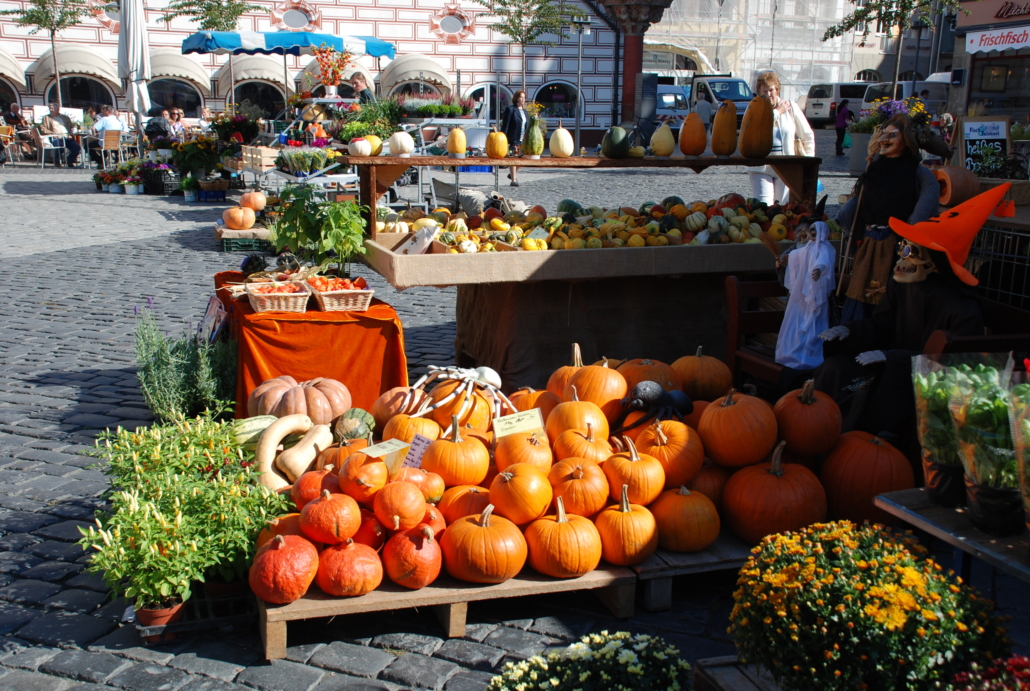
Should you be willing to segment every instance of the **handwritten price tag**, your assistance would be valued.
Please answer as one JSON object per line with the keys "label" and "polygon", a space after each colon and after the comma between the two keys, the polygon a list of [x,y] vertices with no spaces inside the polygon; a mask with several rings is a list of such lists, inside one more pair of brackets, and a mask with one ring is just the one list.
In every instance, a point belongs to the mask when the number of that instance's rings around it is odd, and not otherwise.
{"label": "handwritten price tag", "polygon": [[493,426],[496,439],[512,434],[523,432],[543,431],[545,427],[543,417],[539,407],[494,419]]}
{"label": "handwritten price tag", "polygon": [[361,451],[366,455],[375,458],[381,458],[386,465],[391,477],[401,465],[410,446],[408,443],[397,439],[391,439],[369,447]]}
{"label": "handwritten price tag", "polygon": [[427,448],[433,442],[429,438],[416,434],[408,450],[403,462],[404,467],[420,468],[423,456]]}

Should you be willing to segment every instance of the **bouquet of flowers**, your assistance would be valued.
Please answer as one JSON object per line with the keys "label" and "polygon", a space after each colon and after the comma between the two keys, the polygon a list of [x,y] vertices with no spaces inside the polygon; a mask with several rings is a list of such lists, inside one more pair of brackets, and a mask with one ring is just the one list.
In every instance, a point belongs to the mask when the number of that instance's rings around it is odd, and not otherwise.
{"label": "bouquet of flowers", "polygon": [[296,92],[287,99],[287,107],[299,108],[304,106],[306,100],[314,97],[311,91]]}
{"label": "bouquet of flowers", "polygon": [[215,117],[210,124],[218,139],[226,142],[233,141],[240,143],[250,143],[259,133],[260,129],[257,121],[241,114],[235,114],[224,112]]}
{"label": "bouquet of flowers", "polygon": [[169,150],[174,149],[175,145],[179,143],[179,139],[177,138],[156,137],[149,141],[147,148],[148,151]]}
{"label": "bouquet of flowers", "polygon": [[177,144],[174,149],[173,160],[175,164],[180,170],[189,171],[201,169],[206,170],[212,170],[220,163],[220,157],[217,151],[216,141],[205,136],[201,135],[191,141]]}
{"label": "bouquet of flowers", "polygon": [[319,48],[314,49],[313,52],[320,68],[320,78],[323,85],[330,86],[337,86],[341,80],[342,74],[352,60],[352,54],[346,51],[341,53],[323,43]]}
{"label": "bouquet of flowers", "polygon": [[134,185],[136,186],[144,184],[144,180],[138,175],[133,174],[125,177],[122,184],[129,185]]}
{"label": "bouquet of flowers", "polygon": [[171,164],[148,161],[144,161],[140,166],[141,171],[174,171],[174,167]]}

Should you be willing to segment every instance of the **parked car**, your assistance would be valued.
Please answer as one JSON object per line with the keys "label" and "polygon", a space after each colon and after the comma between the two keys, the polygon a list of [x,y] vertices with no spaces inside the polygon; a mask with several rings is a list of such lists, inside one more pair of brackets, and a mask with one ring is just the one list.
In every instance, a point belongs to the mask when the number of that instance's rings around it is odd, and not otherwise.
{"label": "parked car", "polygon": [[666,121],[672,130],[677,133],[686,117],[690,112],[689,98],[690,86],[660,85],[659,83],[655,118],[659,125]]}
{"label": "parked car", "polygon": [[[914,95],[918,96],[923,90],[928,90],[930,95],[926,102],[927,111],[939,113],[943,112],[947,104],[950,85],[941,82],[917,81],[913,92],[911,81],[897,83],[895,88],[894,100],[904,100]],[[891,82],[881,82],[868,85],[865,92],[861,106],[861,110],[871,110],[873,106],[873,101],[891,96]]]}
{"label": "parked car", "polygon": [[743,118],[744,113],[753,97],[753,93],[746,81],[738,78],[733,78],[731,73],[723,75],[699,75],[694,77],[691,83],[688,102],[692,109],[698,100],[706,95],[713,106],[713,111],[717,110],[723,100],[730,100],[735,104],[737,111],[737,122],[739,126]]}
{"label": "parked car", "polygon": [[804,107],[804,114],[813,128],[827,126],[832,128],[835,124],[838,107],[841,101],[847,99],[849,103],[849,109],[857,115],[869,83],[853,82],[851,83],[837,83],[815,84],[810,87]]}

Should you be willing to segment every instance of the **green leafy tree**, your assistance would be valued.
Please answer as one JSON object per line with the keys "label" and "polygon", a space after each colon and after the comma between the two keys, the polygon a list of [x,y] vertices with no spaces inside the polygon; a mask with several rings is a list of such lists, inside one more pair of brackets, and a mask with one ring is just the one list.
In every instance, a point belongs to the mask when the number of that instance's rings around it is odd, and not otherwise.
{"label": "green leafy tree", "polygon": [[878,24],[885,29],[897,26],[899,38],[891,94],[895,93],[900,71],[902,39],[905,30],[920,22],[929,25],[931,30],[935,30],[934,18],[940,14],[946,15],[960,11],[969,15],[969,11],[962,8],[958,0],[869,0],[861,4],[862,0],[850,0],[855,9],[836,24],[829,27],[824,34],[822,41],[827,41],[842,36],[851,31],[861,30],[863,40],[868,37],[871,28]]}
{"label": "green leafy tree", "polygon": [[[242,0],[175,0],[168,5],[168,12],[161,17],[162,21],[169,22],[179,17],[185,17],[198,23],[200,31],[236,31],[240,17],[249,11],[268,10],[265,7]],[[231,53],[229,58],[231,86],[230,91],[230,101],[235,105],[235,83]]]}
{"label": "green leafy tree", "polygon": [[58,33],[76,25],[91,14],[90,8],[86,3],[75,0],[30,0],[25,8],[0,11],[0,16],[15,16],[17,25],[25,27],[32,27],[29,33],[34,34],[45,31],[49,34],[51,45],[51,52],[54,65],[54,73],[57,86],[56,90],[58,105],[63,107],[60,85],[61,79],[56,48],[56,37]]}
{"label": "green leafy tree", "polygon": [[529,45],[554,45],[553,41],[541,40],[541,36],[548,34],[561,34],[563,30],[569,26],[571,20],[587,17],[579,8],[550,0],[473,0],[488,9],[490,14],[498,18],[497,22],[488,25],[489,28],[509,38],[510,42],[517,44],[521,47],[522,59],[522,86],[526,86],[526,50]]}

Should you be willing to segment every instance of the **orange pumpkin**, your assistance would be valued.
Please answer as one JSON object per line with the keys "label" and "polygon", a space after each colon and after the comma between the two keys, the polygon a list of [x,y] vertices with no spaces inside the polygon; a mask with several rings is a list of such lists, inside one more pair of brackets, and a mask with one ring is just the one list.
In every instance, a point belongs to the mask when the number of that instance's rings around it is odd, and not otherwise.
{"label": "orange pumpkin", "polygon": [[774,120],[772,104],[769,99],[755,94],[744,114],[739,133],[739,148],[741,156],[749,158],[766,158],[773,148],[773,130]]}
{"label": "orange pumpkin", "polygon": [[442,567],[442,553],[432,528],[427,525],[419,525],[414,528],[397,533],[386,544],[383,550],[382,562],[387,575],[394,583],[410,589],[420,589],[432,583],[438,577]]}
{"label": "orange pumpkin", "polygon": [[447,486],[462,485],[475,485],[481,482],[486,476],[490,461],[489,451],[477,438],[462,438],[458,415],[453,415],[450,433],[451,439],[444,438],[435,440],[426,448],[422,460],[422,469],[439,475]]}
{"label": "orange pumpkin", "polygon": [[264,545],[278,535],[294,535],[303,536],[299,521],[300,513],[291,513],[275,518],[268,522],[267,526],[260,531],[256,541],[256,549],[260,549]]}
{"label": "orange pumpkin", "polygon": [[714,463],[706,462],[697,474],[686,486],[689,490],[703,494],[711,500],[718,510],[722,512],[722,500],[724,488],[731,475],[730,471]]}
{"label": "orange pumpkin", "polygon": [[525,535],[530,566],[542,574],[556,578],[576,578],[597,568],[602,554],[601,538],[594,524],[586,517],[566,513],[562,497],[557,497],[556,502],[556,515],[543,517],[530,524],[526,530]]}
{"label": "orange pumpkin", "polygon": [[572,343],[572,361],[570,365],[561,367],[552,373],[547,383],[546,390],[556,395],[560,400],[564,397],[566,386],[571,378],[583,365],[580,347],[578,343]]}
{"label": "orange pumpkin", "polygon": [[224,211],[222,215],[222,220],[225,226],[233,230],[247,230],[253,227],[256,221],[256,216],[253,209],[241,206],[237,206]]}
{"label": "orange pumpkin", "polygon": [[314,424],[330,424],[338,417],[351,408],[352,402],[351,394],[345,385],[335,380],[323,378],[319,378],[299,383],[292,377],[285,375],[264,382],[254,389],[249,396],[247,406],[248,416],[269,415],[280,417],[292,414],[307,414]]}
{"label": "orange pumpkin", "polygon": [[443,497],[439,503],[438,507],[448,525],[452,524],[461,517],[481,513],[490,502],[488,489],[479,486],[469,485],[463,485],[449,488],[445,491]]}
{"label": "orange pumpkin", "polygon": [[442,496],[445,489],[444,481],[438,474],[429,472],[422,468],[401,467],[391,480],[410,482],[419,487],[428,503],[437,503]]}
{"label": "orange pumpkin", "polygon": [[776,443],[777,430],[776,419],[771,408],[764,401],[731,390],[726,396],[715,400],[706,408],[700,419],[698,430],[707,455],[714,462],[727,467],[742,467],[760,462],[770,451]]}
{"label": "orange pumpkin", "polygon": [[700,345],[695,355],[682,357],[673,362],[671,366],[680,378],[683,391],[696,403],[698,399],[708,401],[725,395],[732,386],[732,374],[728,366],[722,361],[710,356],[704,356]]}
{"label": "orange pumpkin", "polygon": [[411,415],[418,411],[429,397],[422,389],[415,389],[411,387],[403,386],[390,389],[378,397],[371,407],[370,412],[375,420],[376,429],[382,430],[393,417],[399,414]]}
{"label": "orange pumpkin", "polygon": [[710,401],[700,400],[693,400],[693,412],[690,414],[683,417],[683,422],[696,431],[698,428],[700,419],[705,409],[710,405]]}
{"label": "orange pumpkin", "polygon": [[783,445],[782,441],[770,464],[764,463],[740,469],[731,476],[724,489],[722,505],[723,515],[727,525],[736,535],[749,544],[758,544],[766,535],[798,530],[813,523],[824,521],[827,515],[827,503],[826,494],[818,478],[807,468],[794,464],[782,464],[780,457]]}
{"label": "orange pumpkin", "polygon": [[346,494],[333,494],[325,489],[320,497],[307,503],[300,513],[300,526],[305,536],[311,540],[333,545],[341,543],[355,535],[360,525],[360,510],[356,501]]}
{"label": "orange pumpkin", "polygon": [[636,442],[640,434],[644,429],[643,423],[632,428],[632,425],[649,414],[647,411],[636,410],[629,413],[622,424],[623,430],[622,436],[628,437]]}
{"label": "orange pumpkin", "polygon": [[241,197],[239,203],[240,207],[248,208],[256,212],[262,211],[265,208],[267,201],[266,195],[260,190],[251,190],[244,193]]}
{"label": "orange pumpkin", "polygon": [[420,489],[414,484],[407,482],[390,482],[376,494],[374,501],[374,511],[377,517],[387,529],[395,531],[412,528],[420,523],[425,514],[425,499]]}
{"label": "orange pumpkin", "polygon": [[609,494],[608,480],[600,466],[592,461],[580,458],[568,458],[555,464],[551,469],[548,475],[554,497],[563,499],[567,511],[580,516],[593,516],[606,505]]}
{"label": "orange pumpkin", "polygon": [[702,155],[705,151],[707,147],[707,132],[705,126],[700,117],[695,113],[690,113],[685,119],[680,131],[679,140],[679,149],[685,156],[696,157]]}
{"label": "orange pumpkin", "polygon": [[664,420],[653,424],[643,429],[636,441],[639,452],[656,458],[662,465],[665,472],[665,489],[676,488],[686,484],[698,473],[704,461],[704,449],[698,433],[685,424],[674,420]]}
{"label": "orange pumpkin", "polygon": [[614,454],[606,462],[602,468],[608,480],[610,498],[618,502],[621,490],[625,487],[630,501],[636,504],[648,505],[661,494],[665,484],[665,473],[661,462],[649,455],[639,453],[634,442],[626,437],[627,451]]}
{"label": "orange pumpkin", "polygon": [[595,520],[595,525],[601,538],[602,546],[602,555],[605,561],[617,566],[632,566],[643,562],[657,549],[658,541],[657,525],[653,516],[646,507],[630,503],[628,496],[628,485],[621,488],[619,503],[608,507],[601,511]]}
{"label": "orange pumpkin", "polygon": [[842,422],[841,410],[828,394],[814,390],[814,379],[805,382],[802,389],[792,391],[781,397],[774,407],[774,413],[777,422],[779,438],[785,441],[787,451],[806,457],[819,456],[829,451],[836,444],[841,432]]}
{"label": "orange pumpkin", "polygon": [[466,582],[492,584],[501,583],[517,575],[524,566],[527,556],[527,546],[524,536],[515,524],[500,516],[493,516],[493,505],[488,505],[480,515],[465,516],[450,524],[440,541],[446,570],[453,577]]}
{"label": "orange pumpkin", "polygon": [[377,551],[384,545],[387,535],[385,528],[373,512],[362,508],[360,512],[361,518],[361,522],[358,530],[352,538],[355,542],[366,545]]}
{"label": "orange pumpkin", "polygon": [[325,593],[339,597],[357,597],[368,593],[377,588],[382,581],[383,573],[382,564],[376,551],[370,547],[348,539],[344,543],[327,548],[321,553],[316,577],[317,584]]}
{"label": "orange pumpkin", "polygon": [[[481,388],[477,385],[472,393],[462,392],[457,395],[450,401],[438,407],[429,414],[442,428],[449,426],[453,417],[461,411],[467,400],[471,399],[471,404],[465,408],[466,412],[461,416],[460,425],[468,425],[474,428],[484,429],[488,427],[492,418],[493,408],[491,401],[483,392]],[[443,381],[431,391],[430,398],[434,406],[457,390],[466,385],[460,381]]]}
{"label": "orange pumpkin", "polygon": [[512,394],[509,399],[515,407],[517,411],[526,411],[538,407],[545,422],[552,409],[561,402],[561,397],[547,390],[538,391],[528,387],[524,387]]}
{"label": "orange pumpkin", "polygon": [[594,434],[594,426],[588,422],[585,430],[575,429],[566,430],[554,440],[553,451],[556,460],[563,460],[569,458],[581,458],[592,461],[599,465],[604,463],[613,453],[612,447],[607,438]]}
{"label": "orange pumpkin", "polygon": [[427,503],[426,512],[421,522],[432,528],[437,539],[442,535],[446,528],[446,521],[441,511],[435,506]]}
{"label": "orange pumpkin", "polygon": [[843,519],[859,522],[867,520],[891,525],[897,521],[893,516],[874,506],[873,499],[880,494],[914,487],[914,475],[912,467],[903,453],[887,442],[874,435],[861,431],[852,431],[841,435],[823,464],[820,477],[825,488],[830,516],[833,520]]}
{"label": "orange pumpkin", "polygon": [[622,414],[622,400],[628,392],[626,378],[618,371],[610,368],[606,365],[589,365],[581,367],[569,378],[562,396],[563,401],[571,401],[574,388],[579,400],[592,402],[601,409],[610,425]]}
{"label": "orange pumpkin", "polygon": [[692,492],[685,487],[666,491],[649,507],[657,524],[659,547],[678,552],[697,552],[708,548],[718,538],[720,530],[720,518],[714,502],[701,493]]}
{"label": "orange pumpkin", "polygon": [[342,468],[346,460],[356,452],[370,445],[367,438],[362,439],[345,439],[338,443],[330,446],[320,452],[316,462],[316,469],[320,470],[331,464],[336,468]]}
{"label": "orange pumpkin", "polygon": [[306,593],[319,568],[319,554],[311,542],[297,535],[277,535],[256,553],[248,575],[248,582],[255,595],[265,601],[275,604],[287,604],[300,598]]}
{"label": "orange pumpkin", "polygon": [[519,463],[527,463],[536,467],[544,473],[549,471],[553,462],[553,455],[545,434],[539,431],[521,432],[508,435],[501,438],[497,441],[495,452],[495,461],[498,471],[503,471],[510,466]]}
{"label": "orange pumpkin", "polygon": [[518,525],[524,525],[544,515],[553,497],[553,492],[546,475],[538,468],[527,463],[519,463],[510,466],[500,472],[492,483],[489,492],[489,500],[495,507],[495,512]]}
{"label": "orange pumpkin", "polygon": [[392,417],[383,429],[382,436],[383,441],[391,439],[397,439],[409,443],[413,441],[416,434],[435,440],[439,439],[442,434],[442,428],[434,420],[423,417],[414,417],[401,413]]}
{"label": "orange pumpkin", "polygon": [[584,430],[591,426],[601,438],[607,438],[609,434],[609,427],[607,419],[601,409],[594,403],[579,400],[575,388],[573,386],[572,399],[561,403],[553,409],[546,421],[546,429],[549,440],[553,444],[560,434],[568,430]]}
{"label": "orange pumpkin", "polygon": [[290,496],[297,510],[302,510],[304,505],[320,496],[323,490],[327,490],[332,493],[341,493],[340,483],[334,472],[335,468],[330,465],[321,470],[315,470],[306,472],[297,479],[290,491]]}
{"label": "orange pumpkin", "polygon": [[366,506],[372,506],[375,497],[389,481],[389,471],[386,465],[381,459],[368,456],[360,451],[348,457],[345,461],[338,474],[340,491]]}
{"label": "orange pumpkin", "polygon": [[724,100],[717,112],[713,121],[711,136],[711,148],[713,155],[723,157],[731,156],[737,149],[737,134],[736,105],[730,100]]}

